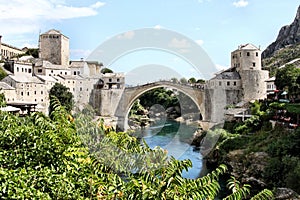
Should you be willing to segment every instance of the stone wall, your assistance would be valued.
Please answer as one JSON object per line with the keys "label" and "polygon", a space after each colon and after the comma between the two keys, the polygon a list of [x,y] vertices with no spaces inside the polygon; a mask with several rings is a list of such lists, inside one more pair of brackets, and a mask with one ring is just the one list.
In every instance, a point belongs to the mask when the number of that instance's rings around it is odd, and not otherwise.
{"label": "stone wall", "polygon": [[264,70],[243,70],[239,72],[242,80],[242,87],[244,95],[244,99],[245,101],[249,101],[257,99],[263,99],[267,97],[266,93],[267,89],[267,86],[265,81],[269,78],[269,72]]}

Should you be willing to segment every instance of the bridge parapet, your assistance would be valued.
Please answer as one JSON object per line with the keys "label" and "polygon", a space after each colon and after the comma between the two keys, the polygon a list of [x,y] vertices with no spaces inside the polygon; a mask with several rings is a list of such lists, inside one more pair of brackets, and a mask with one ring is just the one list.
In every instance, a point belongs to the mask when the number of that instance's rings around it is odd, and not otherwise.
{"label": "bridge parapet", "polygon": [[149,87],[158,85],[165,86],[177,87],[184,88],[184,87],[190,89],[194,89],[203,90],[207,88],[207,85],[205,84],[192,84],[188,83],[186,84],[174,82],[172,81],[162,80],[157,82],[147,83],[142,85],[132,86],[126,86],[126,89],[136,89],[144,87]]}

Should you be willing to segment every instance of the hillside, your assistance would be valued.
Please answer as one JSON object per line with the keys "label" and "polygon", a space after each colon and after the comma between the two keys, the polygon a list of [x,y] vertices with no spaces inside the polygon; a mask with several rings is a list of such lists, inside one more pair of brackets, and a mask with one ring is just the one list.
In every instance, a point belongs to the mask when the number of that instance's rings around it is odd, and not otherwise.
{"label": "hillside", "polygon": [[300,58],[300,7],[299,5],[294,21],[289,25],[283,26],[280,30],[276,40],[265,49],[262,53],[262,62],[263,68],[270,71],[271,76],[274,75],[276,69],[281,66],[298,58]]}
{"label": "hillside", "polygon": [[276,40],[265,49],[262,54],[262,58],[268,58],[274,55],[274,53],[278,50],[290,46],[288,45],[292,45],[299,44],[300,42],[300,6],[299,6],[297,11],[296,16],[293,22],[289,25],[283,26],[280,30]]}
{"label": "hillside", "polygon": [[270,76],[273,76],[277,68],[284,65],[288,63],[292,64],[292,63],[298,66],[300,65],[299,59],[298,62],[297,59],[300,58],[300,43],[298,44],[290,45],[275,51],[271,57],[263,58],[262,61],[263,68],[270,71]]}

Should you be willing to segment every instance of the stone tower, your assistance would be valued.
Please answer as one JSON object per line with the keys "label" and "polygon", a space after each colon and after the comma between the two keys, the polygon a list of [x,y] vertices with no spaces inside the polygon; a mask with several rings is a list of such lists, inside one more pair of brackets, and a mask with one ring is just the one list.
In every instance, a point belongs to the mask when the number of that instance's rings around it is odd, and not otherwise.
{"label": "stone tower", "polygon": [[59,65],[69,65],[69,53],[70,55],[69,46],[69,38],[64,35],[59,31],[57,30],[52,29],[40,35],[39,40],[39,57],[44,60],[46,60],[54,64]]}
{"label": "stone tower", "polygon": [[266,98],[266,81],[269,77],[269,72],[261,69],[261,53],[260,49],[251,44],[244,45],[240,45],[237,50],[233,51],[231,54],[231,67],[236,69],[236,71],[240,74],[241,80],[241,85],[243,92],[244,100],[249,101],[256,99],[262,99]]}

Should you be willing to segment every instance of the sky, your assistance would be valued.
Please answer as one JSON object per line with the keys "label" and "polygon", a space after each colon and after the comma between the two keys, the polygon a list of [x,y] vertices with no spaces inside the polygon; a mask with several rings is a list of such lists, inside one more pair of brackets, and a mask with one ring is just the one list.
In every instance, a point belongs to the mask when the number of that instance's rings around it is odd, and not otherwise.
{"label": "sky", "polygon": [[[275,40],[281,27],[292,23],[299,5],[299,0],[175,0],[100,0],[86,0],[82,1],[76,0],[0,0],[0,35],[2,35],[2,42],[21,48],[25,46],[30,47],[38,47],[38,35],[52,29],[59,30],[70,39],[70,56],[71,60],[87,59],[99,46],[112,38],[125,37],[132,39],[136,30],[147,28],[158,30],[165,29],[172,33],[176,32],[184,36],[180,39],[170,38],[178,47],[188,40],[192,41],[203,49],[215,65],[216,71],[230,66],[230,52],[235,50],[241,44],[252,43],[263,50]],[[187,61],[177,55],[161,49],[141,49],[121,56],[109,66],[115,71],[127,72],[141,66],[148,66],[152,64],[161,65],[172,68],[181,75],[187,77],[202,77]],[[119,48],[118,44],[110,43],[115,45],[115,48]]]}

